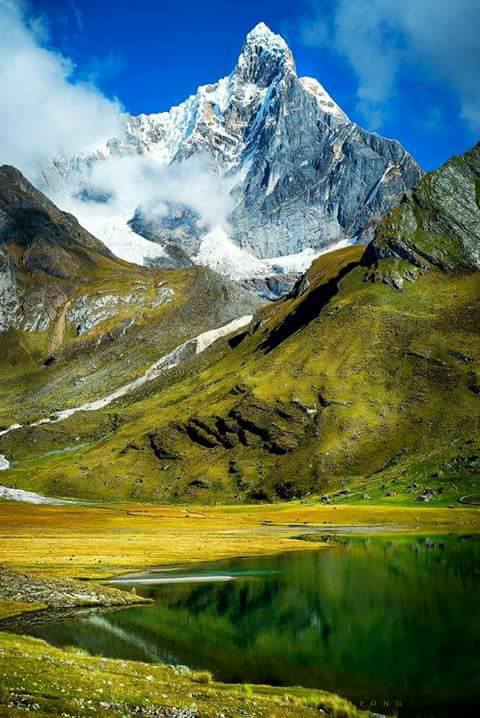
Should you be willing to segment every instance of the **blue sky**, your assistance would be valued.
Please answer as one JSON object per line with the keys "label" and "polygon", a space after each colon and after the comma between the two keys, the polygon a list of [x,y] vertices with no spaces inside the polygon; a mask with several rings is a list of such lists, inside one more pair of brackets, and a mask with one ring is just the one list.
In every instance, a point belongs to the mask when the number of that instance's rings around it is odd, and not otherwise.
{"label": "blue sky", "polygon": [[476,0],[392,0],[308,0],[293,3],[286,0],[244,0],[240,4],[206,0],[199,3],[164,0],[32,0],[32,15],[41,16],[48,33],[43,41],[73,61],[77,78],[91,79],[106,96],[116,97],[130,113],[162,111],[186,98],[200,84],[211,82],[231,72],[246,32],[261,20],[286,38],[295,55],[299,74],[316,76],[348,114],[361,125],[387,136],[398,138],[426,169],[434,168],[453,154],[465,151],[480,138],[480,98],[476,76],[480,61],[480,3]]}

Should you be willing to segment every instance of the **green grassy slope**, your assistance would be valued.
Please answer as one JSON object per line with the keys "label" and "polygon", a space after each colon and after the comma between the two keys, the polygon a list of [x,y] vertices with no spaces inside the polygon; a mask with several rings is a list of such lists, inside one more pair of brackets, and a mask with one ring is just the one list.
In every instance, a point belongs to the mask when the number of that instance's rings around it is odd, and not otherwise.
{"label": "green grassy slope", "polygon": [[[190,362],[107,410],[86,417],[76,416],[61,424],[13,434],[0,441],[0,450],[18,462],[1,480],[43,492],[143,500],[240,501],[285,499],[307,495],[336,495],[337,499],[399,503],[419,501],[440,505],[455,502],[463,496],[478,500],[480,468],[480,273],[464,260],[464,222],[460,231],[450,228],[451,251],[443,250],[443,262],[423,261],[398,253],[384,238],[393,234],[397,209],[381,223],[375,242],[365,252],[356,246],[318,258],[288,299],[261,309],[249,334],[240,341],[216,345],[198,360]],[[438,223],[446,224],[452,208],[446,203],[446,215],[437,196],[430,208]],[[414,207],[432,180],[427,174],[409,203]],[[469,159],[465,193],[475,184]],[[480,221],[478,195],[474,205],[468,211]],[[469,257],[475,256],[475,235],[470,233]],[[51,454],[66,446],[75,448],[67,454]],[[444,170],[456,185],[459,174]]]}
{"label": "green grassy slope", "polygon": [[215,718],[220,715],[246,715],[265,718],[313,718],[323,713],[336,718],[368,718],[369,712],[356,709],[350,702],[336,695],[321,691],[298,688],[275,688],[267,686],[235,685],[214,682],[207,671],[182,670],[161,664],[155,665],[131,661],[119,661],[89,656],[73,648],[69,651],[56,649],[42,641],[21,636],[0,633],[0,671],[2,678],[0,689],[0,716],[15,718],[31,711],[40,718],[54,716],[96,716],[106,718],[140,715],[153,718],[160,716],[187,716],[200,715],[206,718]]}
{"label": "green grassy slope", "polygon": [[[312,289],[305,295],[262,310],[260,327],[232,350],[227,342],[212,349],[199,361],[145,387],[140,395],[102,412],[74,417],[60,424],[12,434],[1,442],[1,449],[19,463],[7,476],[18,485],[52,493],[70,493],[83,496],[147,499],[248,500],[330,492],[342,487],[342,482],[368,485],[360,490],[382,496],[383,473],[419,481],[419,488],[432,483],[431,473],[463,451],[455,442],[462,437],[475,441],[464,450],[474,463],[478,454],[478,370],[480,354],[479,273],[447,277],[434,270],[400,292],[387,285],[364,282],[364,270],[359,265],[340,281],[339,290],[306,326],[301,326],[272,349],[268,342],[296,309],[300,318],[302,304],[321,289],[323,272],[360,254],[356,248],[320,259],[311,270]],[[454,480],[452,469],[446,470],[444,500],[472,491],[467,482],[478,477],[478,469],[462,462],[454,467],[464,469],[466,474]],[[45,454],[76,443],[80,448],[62,456]],[[423,463],[429,455],[433,466],[417,472],[408,468]]]}

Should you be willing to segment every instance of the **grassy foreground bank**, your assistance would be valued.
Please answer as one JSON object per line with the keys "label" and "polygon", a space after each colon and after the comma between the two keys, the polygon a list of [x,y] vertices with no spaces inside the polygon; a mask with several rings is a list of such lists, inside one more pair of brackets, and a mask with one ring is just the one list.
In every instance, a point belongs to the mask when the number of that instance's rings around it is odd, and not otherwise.
{"label": "grassy foreground bank", "polygon": [[271,554],[285,551],[311,549],[311,544],[294,538],[308,530],[360,527],[380,533],[395,530],[435,532],[463,531],[470,532],[480,529],[480,510],[473,508],[398,507],[307,504],[298,503],[228,507],[133,505],[113,505],[100,507],[72,506],[35,506],[18,503],[0,502],[0,563],[10,568],[49,576],[99,578],[126,571],[159,565],[213,560],[239,556]]}
{"label": "grassy foreground bank", "polygon": [[294,688],[286,689],[245,685],[229,685],[213,682],[209,673],[191,671],[186,668],[107,659],[88,656],[81,652],[60,650],[36,639],[0,633],[0,716],[15,718],[31,712],[36,716],[94,716],[98,718],[136,716],[156,718],[233,718],[239,716],[261,716],[265,718],[309,717],[326,715],[337,718],[354,718],[368,715],[340,697],[325,692]]}

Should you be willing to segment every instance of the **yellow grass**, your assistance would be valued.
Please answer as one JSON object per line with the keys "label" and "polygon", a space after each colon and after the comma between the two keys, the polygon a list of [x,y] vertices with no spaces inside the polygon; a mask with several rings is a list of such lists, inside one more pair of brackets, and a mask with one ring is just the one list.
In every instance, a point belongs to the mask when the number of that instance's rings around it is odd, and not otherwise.
{"label": "yellow grass", "polygon": [[261,555],[293,550],[312,550],[312,544],[295,539],[308,526],[316,526],[321,532],[333,526],[375,527],[379,534],[396,526],[400,530],[437,532],[461,531],[470,532],[480,529],[480,511],[476,509],[448,509],[442,508],[329,505],[292,503],[288,504],[226,507],[129,505],[95,507],[35,506],[17,503],[0,503],[0,564],[31,572],[74,577],[101,577],[149,566],[212,560],[244,555]]}

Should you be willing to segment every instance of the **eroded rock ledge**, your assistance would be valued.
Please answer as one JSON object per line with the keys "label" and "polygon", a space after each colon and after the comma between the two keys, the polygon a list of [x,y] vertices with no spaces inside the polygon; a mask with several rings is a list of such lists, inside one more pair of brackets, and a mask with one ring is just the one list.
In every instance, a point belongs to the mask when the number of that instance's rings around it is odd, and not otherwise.
{"label": "eroded rock ledge", "polygon": [[16,572],[4,566],[0,566],[0,601],[13,602],[21,604],[42,604],[48,608],[94,607],[125,606],[133,604],[148,602],[148,600],[136,595],[97,584],[82,582],[72,579],[47,578]]}

